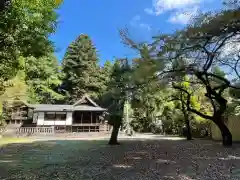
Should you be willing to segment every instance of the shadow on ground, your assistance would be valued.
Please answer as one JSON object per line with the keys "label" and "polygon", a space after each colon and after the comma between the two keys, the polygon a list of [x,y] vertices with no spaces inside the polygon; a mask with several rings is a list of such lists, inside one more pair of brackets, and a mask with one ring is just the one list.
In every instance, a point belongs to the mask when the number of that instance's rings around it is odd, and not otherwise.
{"label": "shadow on ground", "polygon": [[85,180],[92,179],[96,180],[125,179],[148,179],[152,180],[157,179],[173,179],[177,180],[183,179],[187,180],[194,179],[207,179],[212,180],[215,178],[219,180],[224,179],[240,179],[240,145],[236,145],[232,148],[224,148],[218,143],[206,140],[184,141],[186,140],[169,140],[164,139],[160,140],[124,140],[120,146],[108,146],[105,140],[86,141],[82,140],[67,140],[45,141],[37,142],[26,144],[13,144],[2,147],[0,151],[0,179],[12,180],[16,179],[27,180],[33,179],[44,180],[51,180],[55,179],[62,180]]}

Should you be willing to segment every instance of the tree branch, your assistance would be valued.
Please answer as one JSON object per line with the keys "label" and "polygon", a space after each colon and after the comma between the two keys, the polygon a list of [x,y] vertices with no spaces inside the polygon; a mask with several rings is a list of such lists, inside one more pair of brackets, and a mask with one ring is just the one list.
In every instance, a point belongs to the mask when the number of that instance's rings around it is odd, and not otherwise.
{"label": "tree branch", "polygon": [[240,55],[236,55],[238,56],[238,58],[234,64],[235,65],[230,65],[230,64],[219,59],[218,61],[223,65],[225,66],[229,66],[233,71],[234,69],[234,71],[239,79],[240,79],[240,75],[237,69],[237,67],[239,63],[240,59]]}
{"label": "tree branch", "polygon": [[215,47],[216,48],[213,52],[214,54],[222,47],[223,47],[226,41],[236,35],[236,33],[233,33],[229,35],[230,36],[225,37],[225,40],[224,38],[218,47],[217,48],[217,43]]}
{"label": "tree branch", "polygon": [[[204,66],[204,71],[207,72],[207,71],[211,66],[213,62],[215,56],[219,49],[223,47],[226,41],[231,38],[236,34],[234,33],[231,34],[223,39],[221,43],[219,45],[218,44],[217,42],[216,45],[214,48],[214,49],[216,49],[211,52],[207,54],[208,56],[207,60]],[[217,45],[218,45],[218,48],[217,46]]]}
{"label": "tree branch", "polygon": [[206,115],[194,109],[190,108],[188,108],[189,111],[194,113],[198,115],[203,118],[207,119],[212,120],[212,116]]}
{"label": "tree branch", "polygon": [[212,116],[209,116],[202,113],[193,108],[190,107],[191,94],[186,90],[178,86],[174,85],[173,86],[174,88],[179,90],[187,94],[187,105],[186,103],[187,107],[187,110],[196,114],[206,119],[208,119],[212,120]]}

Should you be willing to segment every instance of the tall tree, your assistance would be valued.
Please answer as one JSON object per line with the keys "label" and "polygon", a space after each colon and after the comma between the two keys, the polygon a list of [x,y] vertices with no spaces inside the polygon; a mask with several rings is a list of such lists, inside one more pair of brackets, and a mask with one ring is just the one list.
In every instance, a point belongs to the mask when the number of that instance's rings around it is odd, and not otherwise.
{"label": "tall tree", "polygon": [[[179,87],[180,90],[186,94],[188,100],[187,106],[187,110],[213,122],[218,126],[222,134],[222,141],[223,145],[230,146],[232,145],[232,135],[225,123],[225,119],[224,114],[227,108],[227,100],[224,95],[224,93],[229,87],[233,87],[232,79],[215,74],[214,73],[213,66],[226,67],[230,67],[235,77],[239,79],[240,77],[238,73],[239,69],[239,49],[237,48],[239,44],[240,26],[239,19],[240,15],[239,6],[229,8],[225,8],[219,12],[213,13],[208,13],[195,17],[191,25],[182,30],[177,32],[173,35],[163,35],[153,38],[156,40],[150,45],[156,47],[154,50],[147,53],[159,61],[164,62],[165,66],[164,68],[160,67],[155,73],[159,78],[165,77],[169,81],[176,80],[176,78],[185,74],[194,76],[198,83],[204,86],[206,92],[205,95],[212,107],[212,115],[208,115],[198,110],[191,106],[191,94],[184,89]],[[187,59],[187,63],[183,66],[173,66],[173,61],[180,61],[183,59]],[[127,38],[124,40],[133,47],[141,51],[141,47]]]}
{"label": "tall tree", "polygon": [[114,62],[112,73],[110,77],[110,82],[108,86],[107,90],[104,96],[104,102],[109,105],[105,106],[108,110],[110,114],[109,124],[112,125],[112,133],[109,142],[110,145],[115,145],[119,144],[117,139],[120,127],[122,124],[123,112],[124,108],[124,104],[127,98],[127,91],[129,91],[129,74],[131,71],[131,67],[126,59],[119,59]]}
{"label": "tall tree", "polygon": [[106,92],[110,82],[113,69],[113,64],[109,61],[108,60],[104,63],[103,67],[100,68],[100,71],[98,75],[99,82],[101,89],[100,94],[99,92],[98,102],[101,106],[106,107],[108,106],[107,101],[104,100],[105,96],[104,96]]}
{"label": "tall tree", "polygon": [[[174,82],[172,87],[176,90],[172,93],[173,100],[175,100],[175,103],[181,112],[183,116],[184,124],[186,128],[186,134],[187,140],[191,140],[192,138],[191,124],[195,123],[191,121],[199,122],[200,121],[199,116],[188,111],[188,104],[189,102],[191,107],[194,107],[194,109],[200,110],[201,106],[202,107],[201,111],[205,114],[209,114],[207,103],[202,101],[202,98],[200,94],[203,88],[201,85],[197,84],[192,84],[193,80],[194,77],[184,76],[180,82]],[[183,89],[190,94],[191,94],[191,97],[190,102],[186,93],[181,90]]]}
{"label": "tall tree", "polygon": [[[238,11],[227,10],[229,11],[222,12],[214,17],[205,17],[209,21],[203,21],[200,26],[196,25],[187,29],[184,33],[186,39],[184,41],[185,45],[183,45],[178,55],[181,54],[186,57],[187,56],[192,58],[195,62],[190,64],[185,71],[187,73],[192,73],[204,86],[206,90],[205,96],[208,98],[212,105],[213,109],[213,116],[206,115],[190,106],[188,102],[188,110],[204,118],[211,120],[218,126],[222,133],[223,145],[230,146],[232,145],[232,137],[231,133],[227,127],[224,118],[224,114],[227,108],[227,101],[223,94],[225,90],[231,86],[231,82],[227,78],[223,77],[219,74],[214,73],[212,69],[215,63],[221,65],[221,61],[217,60],[222,58],[218,55],[221,53],[232,38],[237,37],[240,32],[239,26],[234,15]],[[182,89],[184,93],[188,96],[189,102],[191,95],[187,92]],[[197,62],[200,58],[202,62]],[[229,16],[234,19],[228,19]],[[228,28],[224,29],[222,28],[223,26]],[[219,28],[217,31],[216,27]]]}
{"label": "tall tree", "polygon": [[[231,133],[225,123],[225,119],[224,114],[227,108],[227,100],[224,96],[224,93],[227,88],[231,87],[231,81],[219,74],[214,73],[213,65],[223,66],[222,60],[223,61],[226,63],[233,61],[237,62],[234,58],[233,54],[230,55],[227,59],[221,60],[222,53],[228,45],[234,42],[234,39],[238,37],[240,32],[238,19],[240,14],[239,15],[239,10],[228,10],[215,14],[215,16],[210,15],[202,16],[201,20],[197,19],[195,24],[183,31],[174,38],[179,40],[177,42],[180,48],[178,50],[175,57],[187,57],[192,59],[187,66],[183,69],[179,68],[173,71],[183,72],[189,74],[193,74],[202,85],[204,85],[206,92],[205,96],[207,97],[212,106],[213,111],[213,115],[207,115],[201,112],[190,106],[190,103],[188,103],[188,110],[204,118],[211,120],[218,126],[221,131],[222,135],[222,139],[223,145],[230,146],[232,145],[232,137]],[[191,95],[183,89],[181,89],[188,97],[188,102],[190,102]],[[231,54],[236,52],[232,51]]]}
{"label": "tall tree", "polygon": [[152,47],[144,45],[141,48],[140,53],[141,57],[133,60],[133,73],[131,74],[132,90],[132,98],[131,102],[134,109],[134,113],[133,124],[135,124],[135,130],[142,131],[149,131],[152,127],[154,128],[157,117],[161,114],[163,109],[164,103],[164,97],[165,99],[164,93],[165,87],[160,85],[158,79],[154,73],[156,72],[156,64],[160,65],[151,56],[148,52]]}
{"label": "tall tree", "polygon": [[[29,81],[34,81],[29,79],[28,74],[30,70],[28,64],[28,58],[33,57],[35,61],[44,56],[47,56],[55,51],[53,44],[49,39],[49,35],[55,32],[57,21],[57,12],[55,11],[61,4],[63,0],[51,0],[47,1],[37,0],[33,1],[23,0],[2,0],[0,6],[0,25],[1,29],[0,34],[0,58],[1,62],[0,67],[0,96],[5,98],[8,97],[18,97],[23,93],[26,97],[25,90],[29,93]],[[27,76],[19,78],[19,73],[22,72],[22,65],[19,61],[23,58],[25,65],[25,72]],[[27,96],[25,100],[30,100]]]}
{"label": "tall tree", "polygon": [[100,69],[98,65],[98,58],[97,54],[96,49],[88,35],[81,34],[75,41],[71,43],[66,52],[62,65],[62,71],[64,74],[62,89],[67,95],[66,101],[72,103],[79,99],[82,95],[86,93],[90,95],[91,97],[96,99],[101,90],[100,84],[98,76]]}
{"label": "tall tree", "polygon": [[0,34],[0,57],[1,61],[0,70],[0,74],[5,76],[4,80],[11,78],[15,76],[18,69],[18,57],[21,56],[25,57],[32,56],[37,58],[41,56],[46,55],[50,52],[52,53],[54,50],[53,43],[48,39],[49,35],[55,32],[57,21],[57,14],[55,10],[62,2],[53,0],[47,1],[38,0],[34,1],[22,0],[12,0],[9,6],[5,10],[0,12],[0,25],[1,29]]}
{"label": "tall tree", "polygon": [[[181,91],[178,91],[178,87],[180,87],[185,90],[189,92],[191,94],[193,94],[192,90],[190,88],[189,78],[186,75],[183,79],[183,81],[173,86],[177,90],[174,98],[176,98],[175,100],[179,102],[180,109],[183,115],[184,119],[184,123],[186,127],[186,134],[187,140],[191,140],[192,138],[192,136],[190,124],[190,113],[187,109],[187,99],[188,101],[186,94],[180,90]],[[194,96],[192,96],[191,103],[192,103]]]}

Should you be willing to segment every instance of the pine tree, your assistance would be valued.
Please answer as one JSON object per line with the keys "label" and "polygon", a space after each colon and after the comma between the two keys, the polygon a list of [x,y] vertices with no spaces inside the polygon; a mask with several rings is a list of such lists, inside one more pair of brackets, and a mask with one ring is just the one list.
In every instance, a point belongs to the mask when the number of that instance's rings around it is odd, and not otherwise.
{"label": "pine tree", "polygon": [[95,99],[97,98],[101,88],[99,80],[98,75],[100,71],[100,67],[98,65],[98,58],[96,49],[88,35],[81,34],[75,41],[70,44],[65,55],[62,66],[62,71],[64,74],[62,89],[67,94],[66,102],[72,103],[79,99],[82,95],[86,93],[90,96]]}
{"label": "pine tree", "polygon": [[101,68],[101,77],[103,86],[102,91],[106,91],[108,85],[110,81],[110,77],[112,73],[113,68],[113,64],[109,61],[107,61],[103,64],[105,65]]}
{"label": "pine tree", "polygon": [[109,124],[113,126],[111,137],[109,141],[109,145],[114,145],[119,144],[117,140],[118,134],[120,127],[122,124],[123,112],[124,108],[124,104],[127,99],[127,95],[129,90],[129,84],[130,80],[129,79],[131,70],[131,66],[128,63],[127,59],[120,59],[116,61],[115,61],[110,79],[111,79],[109,85],[107,89],[106,98],[107,96],[106,101],[109,102],[108,111],[109,111],[111,115],[110,114]]}
{"label": "pine tree", "polygon": [[103,66],[104,67],[101,67],[99,75],[99,83],[101,83],[100,88],[101,86],[101,92],[100,92],[98,100],[98,104],[103,107],[108,108],[108,101],[106,101],[106,95],[107,97],[106,93],[111,80],[111,77],[113,69],[113,65],[110,61],[106,61]]}

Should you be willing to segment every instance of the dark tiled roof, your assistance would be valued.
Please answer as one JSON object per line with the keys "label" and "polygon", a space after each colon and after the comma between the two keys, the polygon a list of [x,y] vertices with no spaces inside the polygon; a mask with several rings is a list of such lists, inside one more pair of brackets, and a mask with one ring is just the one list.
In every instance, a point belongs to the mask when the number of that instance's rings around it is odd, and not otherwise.
{"label": "dark tiled roof", "polygon": [[84,105],[80,105],[78,106],[74,106],[73,109],[75,111],[79,110],[80,111],[105,111],[106,109],[99,107],[95,107]]}
{"label": "dark tiled roof", "polygon": [[90,106],[84,105],[75,106],[71,105],[62,105],[46,104],[38,104],[34,105],[29,105],[34,108],[34,111],[105,111],[106,109],[99,107]]}
{"label": "dark tiled roof", "polygon": [[63,105],[47,104],[34,104],[36,105],[31,105],[31,107],[33,107],[35,111],[72,111],[72,105]]}
{"label": "dark tiled roof", "polygon": [[[30,105],[30,104],[27,106],[34,108],[34,111],[106,111],[106,109],[102,108],[95,103],[86,93],[82,98],[72,105],[67,105],[49,104],[40,104]],[[83,103],[87,100],[88,101],[90,105],[87,105]]]}

